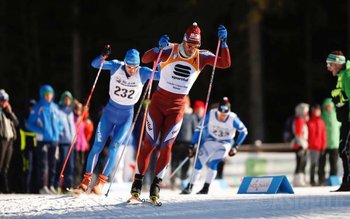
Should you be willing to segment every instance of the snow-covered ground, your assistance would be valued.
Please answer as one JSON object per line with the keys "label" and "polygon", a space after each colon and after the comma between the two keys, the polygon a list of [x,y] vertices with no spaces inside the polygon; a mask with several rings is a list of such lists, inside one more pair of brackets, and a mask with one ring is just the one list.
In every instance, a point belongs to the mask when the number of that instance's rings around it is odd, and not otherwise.
{"label": "snow-covered ground", "polygon": [[[108,196],[81,195],[78,197],[63,195],[52,195],[0,194],[0,218],[66,218],[153,218],[174,218],[178,219],[183,218],[282,218],[350,218],[350,192],[341,192],[343,193],[329,192],[336,187],[314,187],[294,188],[295,194],[260,194],[256,195],[248,194],[237,194],[238,187],[230,187],[223,189],[218,183],[214,183],[208,195],[179,195],[179,190],[175,191],[164,189],[161,192],[161,199],[164,204],[160,207],[155,207],[148,204],[143,204],[136,206],[130,205],[126,205],[125,202],[129,195],[130,184],[126,184],[114,183]],[[194,192],[199,191],[201,184],[194,187]],[[147,199],[148,193],[143,192],[142,196]]]}

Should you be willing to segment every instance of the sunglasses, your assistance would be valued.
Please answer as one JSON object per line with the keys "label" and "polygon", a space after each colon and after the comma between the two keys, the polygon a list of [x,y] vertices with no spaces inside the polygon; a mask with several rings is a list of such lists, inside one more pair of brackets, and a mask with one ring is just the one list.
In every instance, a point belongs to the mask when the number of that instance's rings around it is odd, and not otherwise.
{"label": "sunglasses", "polygon": [[131,69],[129,70],[134,70],[138,68],[140,66],[136,65],[138,66],[128,65],[126,63],[126,68]]}
{"label": "sunglasses", "polygon": [[200,47],[200,45],[199,44],[195,44],[187,43],[186,41],[185,45],[190,48],[196,49]]}

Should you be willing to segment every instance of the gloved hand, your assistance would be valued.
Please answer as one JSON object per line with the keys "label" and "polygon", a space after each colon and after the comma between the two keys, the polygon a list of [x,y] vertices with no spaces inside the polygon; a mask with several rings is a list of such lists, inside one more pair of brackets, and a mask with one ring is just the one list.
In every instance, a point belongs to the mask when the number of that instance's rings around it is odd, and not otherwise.
{"label": "gloved hand", "polygon": [[332,98],[332,102],[333,101],[337,108],[339,108],[345,105],[346,100],[347,101],[345,92],[343,91],[339,88],[332,90],[331,94]]}
{"label": "gloved hand", "polygon": [[228,155],[231,157],[235,156],[237,152],[237,151],[236,147],[232,147],[229,152]]}
{"label": "gloved hand", "polygon": [[195,155],[196,151],[196,147],[195,149],[194,145],[190,145],[188,148],[188,157],[191,158]]}
{"label": "gloved hand", "polygon": [[169,41],[170,39],[168,35],[163,35],[159,40],[159,48],[161,49],[168,46],[169,45]]}
{"label": "gloved hand", "polygon": [[101,53],[101,55],[105,58],[107,58],[111,53],[111,46],[108,44],[106,44]]}
{"label": "gloved hand", "polygon": [[218,38],[222,41],[226,41],[227,37],[227,30],[223,25],[219,25],[218,30]]}

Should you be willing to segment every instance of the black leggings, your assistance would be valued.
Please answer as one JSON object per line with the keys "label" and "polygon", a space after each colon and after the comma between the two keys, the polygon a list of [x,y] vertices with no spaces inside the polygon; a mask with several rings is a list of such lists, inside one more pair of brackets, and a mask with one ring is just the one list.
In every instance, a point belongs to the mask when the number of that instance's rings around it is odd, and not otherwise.
{"label": "black leggings", "polygon": [[340,108],[337,108],[337,118],[342,124],[340,130],[340,144],[338,150],[339,155],[342,161],[343,168],[344,172],[343,178],[343,182],[350,182],[350,178],[349,173],[350,175],[349,169],[350,171],[349,164],[350,159],[349,154],[349,139],[350,129],[348,104],[347,104]]}

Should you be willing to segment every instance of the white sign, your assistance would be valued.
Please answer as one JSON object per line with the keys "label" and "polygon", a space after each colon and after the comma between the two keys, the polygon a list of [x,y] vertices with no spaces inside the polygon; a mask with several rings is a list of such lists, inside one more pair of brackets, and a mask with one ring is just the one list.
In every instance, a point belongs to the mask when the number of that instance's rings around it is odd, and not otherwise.
{"label": "white sign", "polygon": [[247,190],[247,192],[267,192],[271,184],[273,178],[271,177],[267,178],[252,178],[252,179]]}

